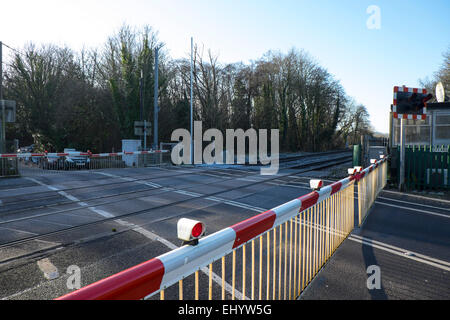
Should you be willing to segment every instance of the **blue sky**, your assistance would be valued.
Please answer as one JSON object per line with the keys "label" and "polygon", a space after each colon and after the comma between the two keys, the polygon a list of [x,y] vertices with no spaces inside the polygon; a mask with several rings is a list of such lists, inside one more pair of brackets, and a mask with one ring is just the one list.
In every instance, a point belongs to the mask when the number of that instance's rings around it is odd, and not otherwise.
{"label": "blue sky", "polygon": [[[76,49],[99,46],[124,23],[139,26],[150,24],[158,33],[173,59],[189,55],[190,37],[219,55],[220,62],[231,62],[256,60],[269,50],[279,50],[286,52],[293,47],[306,50],[324,67],[341,81],[348,95],[367,107],[372,124],[377,131],[387,132],[389,107],[392,102],[392,89],[394,85],[419,86],[418,80],[432,76],[439,68],[443,61],[442,55],[450,46],[450,0],[418,1],[394,0],[389,1],[373,0],[306,1],[294,0],[275,1],[261,0],[163,0],[95,0],[46,0],[32,1],[2,1],[2,17],[0,21],[0,40],[11,46],[20,48],[27,42],[64,44]],[[380,29],[368,29],[366,23],[371,15],[366,10],[373,4],[380,9]]]}

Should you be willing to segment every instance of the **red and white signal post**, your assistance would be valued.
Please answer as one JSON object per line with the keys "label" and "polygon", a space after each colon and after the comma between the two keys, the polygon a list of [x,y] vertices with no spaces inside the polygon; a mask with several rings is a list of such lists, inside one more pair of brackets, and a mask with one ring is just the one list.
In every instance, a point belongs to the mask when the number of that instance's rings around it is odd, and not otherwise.
{"label": "red and white signal post", "polygon": [[401,119],[400,148],[400,166],[399,189],[402,190],[404,185],[405,175],[405,151],[406,135],[405,120],[425,120],[426,118],[427,103],[432,97],[432,95],[427,93],[427,89],[415,88],[411,88],[395,86],[394,89],[394,98],[392,108],[393,118],[397,119]]}

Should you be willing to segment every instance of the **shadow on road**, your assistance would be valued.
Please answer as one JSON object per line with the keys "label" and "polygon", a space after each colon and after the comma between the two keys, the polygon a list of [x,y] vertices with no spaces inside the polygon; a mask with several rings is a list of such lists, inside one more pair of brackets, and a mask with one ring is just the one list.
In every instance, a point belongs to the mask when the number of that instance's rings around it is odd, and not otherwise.
{"label": "shadow on road", "polygon": [[[373,246],[366,244],[362,244],[362,250],[363,258],[365,263],[366,271],[369,266],[379,266],[376,259],[373,248]],[[372,300],[386,300],[388,299],[385,292],[383,287],[382,276],[382,271],[380,275],[381,277],[381,288],[379,289],[367,289],[370,295]],[[364,240],[370,243],[372,243],[372,241],[370,240]],[[370,274],[367,275],[370,276]]]}

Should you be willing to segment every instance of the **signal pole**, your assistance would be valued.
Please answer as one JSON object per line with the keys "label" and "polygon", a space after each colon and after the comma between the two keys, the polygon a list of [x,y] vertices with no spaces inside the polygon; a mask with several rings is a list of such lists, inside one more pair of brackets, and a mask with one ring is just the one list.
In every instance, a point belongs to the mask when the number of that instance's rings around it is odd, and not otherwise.
{"label": "signal pole", "polygon": [[402,117],[400,121],[400,168],[399,187],[399,191],[403,191],[404,187],[405,177],[405,150],[406,134],[405,119]]}
{"label": "signal pole", "polygon": [[194,159],[193,155],[194,151],[193,140],[194,139],[193,132],[193,37],[191,37],[191,53],[190,74],[190,124],[191,144],[190,152],[191,160],[191,164],[194,164]]}
{"label": "signal pole", "polygon": [[[141,70],[140,83],[140,121],[142,122],[144,118],[143,113],[144,108],[143,93],[143,70]],[[145,133],[146,135],[145,129],[145,125],[144,128],[144,149],[142,150],[146,150],[146,144]]]}

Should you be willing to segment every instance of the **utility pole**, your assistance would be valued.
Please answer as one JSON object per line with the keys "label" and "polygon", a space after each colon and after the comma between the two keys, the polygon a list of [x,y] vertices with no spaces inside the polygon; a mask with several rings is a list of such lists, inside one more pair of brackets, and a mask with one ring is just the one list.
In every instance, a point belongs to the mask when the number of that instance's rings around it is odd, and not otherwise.
{"label": "utility pole", "polygon": [[143,72],[141,69],[140,82],[140,121],[143,121]]}
{"label": "utility pole", "polygon": [[[144,110],[143,92],[143,70],[141,70],[140,83],[140,121],[142,122],[144,118],[144,114],[143,116]],[[145,129],[145,125],[144,128],[144,151],[146,147],[145,142],[145,133],[146,135]]]}
{"label": "utility pole", "polygon": [[0,41],[0,100],[4,99],[3,98],[3,89],[2,85],[3,77],[3,68],[2,51],[2,41]]}
{"label": "utility pole", "polygon": [[159,110],[158,103],[158,65],[159,47],[156,47],[155,51],[155,55],[154,84],[154,137],[154,141],[153,146],[154,150],[158,150],[158,114]]}
{"label": "utility pole", "polygon": [[191,37],[191,52],[190,73],[190,124],[191,144],[190,152],[191,160],[191,164],[194,164],[194,156],[193,158],[194,152],[194,148],[193,143],[194,145],[193,128],[193,37]]}
{"label": "utility pole", "polygon": [[2,51],[3,43],[0,41],[0,100],[2,111],[1,109],[2,120],[1,118],[0,139],[0,153],[4,153],[5,151],[5,144],[6,146],[5,139],[5,106],[3,100],[3,88],[2,84],[3,78],[3,68]]}

